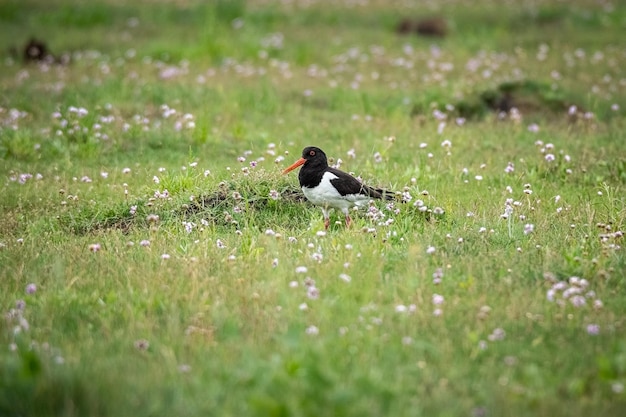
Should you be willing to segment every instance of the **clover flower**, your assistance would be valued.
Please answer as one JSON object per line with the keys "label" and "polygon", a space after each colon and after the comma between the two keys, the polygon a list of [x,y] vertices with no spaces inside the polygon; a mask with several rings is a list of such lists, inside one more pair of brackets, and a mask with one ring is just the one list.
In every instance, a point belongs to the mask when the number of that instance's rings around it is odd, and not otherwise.
{"label": "clover flower", "polygon": [[25,291],[28,294],[33,294],[37,291],[37,287],[36,284],[32,283],[31,283],[26,286]]}

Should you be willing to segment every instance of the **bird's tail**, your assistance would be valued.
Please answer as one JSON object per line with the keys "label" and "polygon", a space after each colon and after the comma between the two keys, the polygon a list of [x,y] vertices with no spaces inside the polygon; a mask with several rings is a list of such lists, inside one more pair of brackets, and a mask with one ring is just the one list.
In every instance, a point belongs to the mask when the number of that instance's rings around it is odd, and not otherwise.
{"label": "bird's tail", "polygon": [[379,188],[376,188],[364,185],[363,188],[364,192],[369,196],[373,198],[385,200],[396,200],[396,194],[395,192]]}

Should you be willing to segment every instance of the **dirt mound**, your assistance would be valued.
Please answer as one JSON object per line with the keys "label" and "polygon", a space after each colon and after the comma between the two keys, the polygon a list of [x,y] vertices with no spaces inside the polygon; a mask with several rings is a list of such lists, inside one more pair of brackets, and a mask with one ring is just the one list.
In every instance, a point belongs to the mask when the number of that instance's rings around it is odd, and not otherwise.
{"label": "dirt mound", "polygon": [[431,18],[415,19],[405,18],[400,21],[396,27],[396,33],[402,35],[415,34],[426,37],[437,37],[444,38],[448,33],[448,26],[446,20],[441,17],[429,17]]}

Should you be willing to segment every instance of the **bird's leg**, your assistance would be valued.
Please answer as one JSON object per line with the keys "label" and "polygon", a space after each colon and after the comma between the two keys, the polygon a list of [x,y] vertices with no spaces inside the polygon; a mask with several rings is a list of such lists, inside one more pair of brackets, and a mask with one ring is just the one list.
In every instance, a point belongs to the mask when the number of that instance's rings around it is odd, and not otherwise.
{"label": "bird's leg", "polygon": [[349,227],[351,224],[351,218],[347,213],[345,217],[346,227]]}
{"label": "bird's leg", "polygon": [[328,209],[322,208],[324,218],[324,222],[325,230],[328,230],[330,223],[330,217],[329,219],[330,214]]}

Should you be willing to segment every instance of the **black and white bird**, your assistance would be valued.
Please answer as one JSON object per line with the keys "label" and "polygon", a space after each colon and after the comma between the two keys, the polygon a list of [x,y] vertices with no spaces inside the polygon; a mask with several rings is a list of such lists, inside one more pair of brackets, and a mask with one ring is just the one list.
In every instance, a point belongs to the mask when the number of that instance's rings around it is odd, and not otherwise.
{"label": "black and white bird", "polygon": [[394,200],[396,196],[393,192],[368,186],[349,174],[338,169],[329,167],[326,154],[320,149],[316,147],[305,147],[302,153],[302,157],[283,171],[283,175],[301,166],[299,174],[299,182],[306,199],[323,210],[325,228],[328,229],[330,223],[329,214],[331,208],[339,209],[345,215],[346,225],[350,226],[351,220],[349,211],[352,207],[368,205],[372,199]]}

